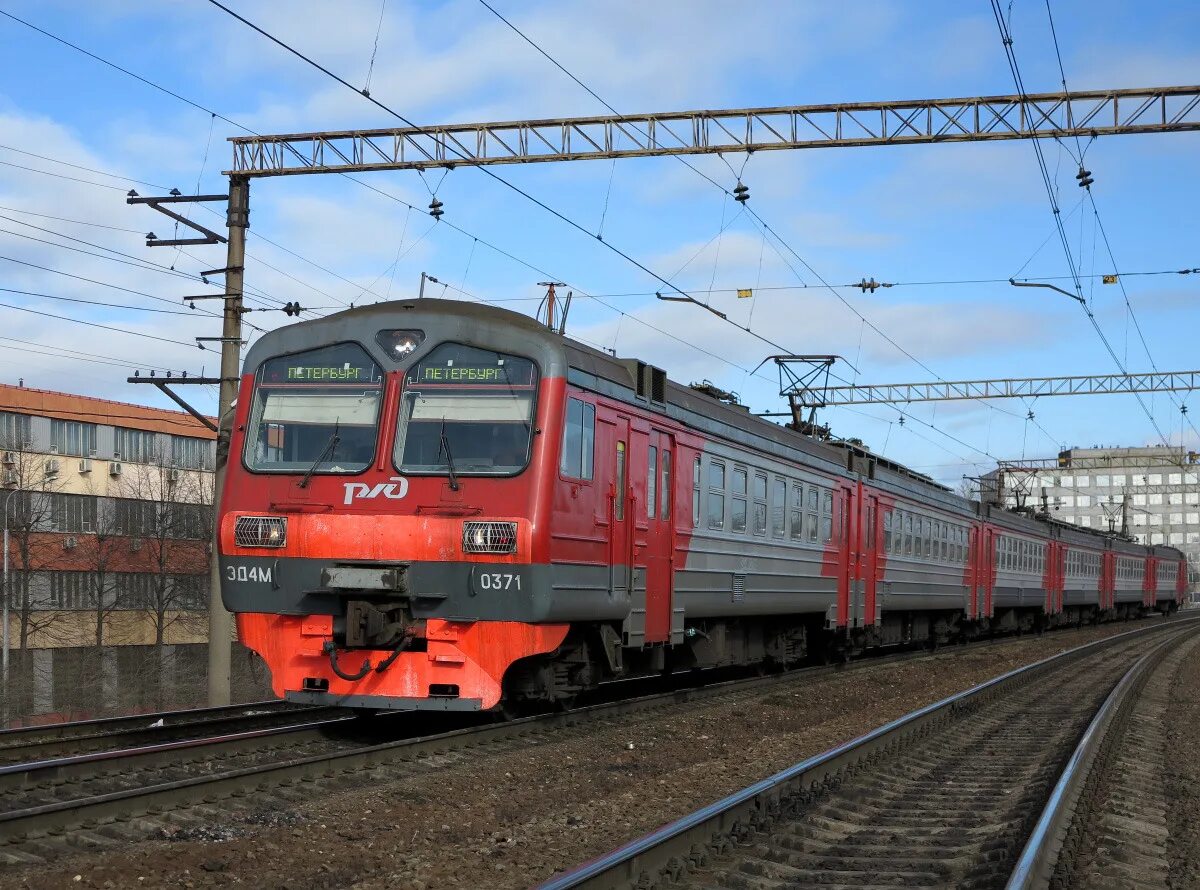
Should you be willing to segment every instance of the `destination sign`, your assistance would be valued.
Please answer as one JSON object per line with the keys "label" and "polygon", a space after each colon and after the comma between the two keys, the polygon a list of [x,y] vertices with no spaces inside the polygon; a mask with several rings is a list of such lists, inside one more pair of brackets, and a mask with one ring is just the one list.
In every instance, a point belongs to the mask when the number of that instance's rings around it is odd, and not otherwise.
{"label": "destination sign", "polygon": [[438,385],[473,385],[486,386],[490,385],[527,386],[531,385],[532,375],[531,363],[523,362],[500,365],[423,365],[409,375],[409,384],[420,383]]}
{"label": "destination sign", "polygon": [[368,379],[366,369],[359,367],[295,366],[291,366],[287,369],[287,381],[343,381],[356,382]]}

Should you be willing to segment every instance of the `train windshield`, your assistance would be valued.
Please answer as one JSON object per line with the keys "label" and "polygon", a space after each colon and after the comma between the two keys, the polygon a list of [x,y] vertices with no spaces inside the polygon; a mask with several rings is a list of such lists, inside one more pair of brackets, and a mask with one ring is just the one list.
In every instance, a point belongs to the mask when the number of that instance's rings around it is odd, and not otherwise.
{"label": "train windshield", "polygon": [[407,372],[400,411],[395,454],[400,471],[412,474],[509,475],[522,471],[528,463],[538,378],[535,364],[527,359],[457,344],[442,344]]}
{"label": "train windshield", "polygon": [[245,462],[251,470],[308,473],[352,473],[367,469],[374,457],[383,387],[382,370],[358,344],[344,343],[270,359],[261,366],[248,429]]}

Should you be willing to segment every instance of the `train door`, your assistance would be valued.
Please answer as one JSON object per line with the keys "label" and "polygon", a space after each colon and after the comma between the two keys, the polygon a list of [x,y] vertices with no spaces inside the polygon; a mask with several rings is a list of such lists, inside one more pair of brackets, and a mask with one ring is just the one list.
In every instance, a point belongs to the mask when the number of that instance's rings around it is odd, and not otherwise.
{"label": "train door", "polygon": [[648,437],[645,516],[647,526],[645,554],[646,596],[645,643],[664,642],[670,641],[674,566],[674,445],[672,435],[652,429]]}
{"label": "train door", "polygon": [[991,618],[993,614],[993,596],[996,573],[996,535],[994,530],[984,525],[980,533],[980,546],[978,556],[976,581],[978,588],[977,600],[979,609],[979,618]]}
{"label": "train door", "polygon": [[852,488],[840,484],[835,491],[832,541],[830,545],[836,566],[835,575],[837,582],[837,613],[839,626],[847,628],[859,625],[859,610],[856,606],[851,614],[852,599],[857,600],[857,595],[852,597],[852,581],[857,576],[851,563],[855,561],[856,543],[850,535],[857,532],[858,523],[852,523]]}
{"label": "train door", "polygon": [[862,625],[873,625],[878,623],[881,611],[877,597],[878,568],[880,564],[881,535],[880,531],[881,516],[878,496],[867,491],[860,485],[860,525],[858,555],[858,568],[862,597],[862,607],[857,617]]}
{"label": "train door", "polygon": [[617,418],[613,424],[611,441],[612,483],[608,504],[609,526],[609,552],[610,592],[614,597],[628,599],[632,596],[633,557],[631,543],[630,522],[634,502],[630,492],[629,477],[629,424],[626,418]]}

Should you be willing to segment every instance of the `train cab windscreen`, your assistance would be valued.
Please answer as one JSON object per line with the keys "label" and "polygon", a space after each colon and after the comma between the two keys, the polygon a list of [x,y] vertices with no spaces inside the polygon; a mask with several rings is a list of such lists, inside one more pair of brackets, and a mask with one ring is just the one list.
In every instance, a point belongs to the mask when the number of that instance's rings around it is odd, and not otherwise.
{"label": "train cab windscreen", "polygon": [[379,412],[383,389],[382,371],[359,344],[344,343],[266,360],[260,368],[248,430],[245,461],[250,470],[308,473],[356,473],[365,469],[372,463],[378,436]]}
{"label": "train cab windscreen", "polygon": [[440,345],[407,372],[401,402],[395,454],[400,471],[413,474],[464,475],[510,475],[521,471],[528,464],[538,379],[536,368],[532,360],[451,343]]}

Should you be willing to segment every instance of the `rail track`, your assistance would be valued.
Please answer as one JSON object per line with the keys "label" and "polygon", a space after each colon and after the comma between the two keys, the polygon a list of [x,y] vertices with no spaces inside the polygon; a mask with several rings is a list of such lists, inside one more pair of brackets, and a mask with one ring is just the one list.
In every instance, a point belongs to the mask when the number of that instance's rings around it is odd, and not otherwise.
{"label": "rail track", "polygon": [[[1093,838],[1119,833],[1118,819],[1105,822],[1103,806],[1091,807],[1081,826],[1073,816],[1076,800],[1094,803],[1102,797],[1095,787],[1112,787],[1136,758],[1103,770],[1090,769],[1110,727],[1120,727],[1161,661],[1197,644],[1200,619],[1182,619],[1091,643],[1012,672],[900,718],[868,734],[794,766],[543,884],[543,889],[660,886],[687,888],[734,887],[749,890],[798,886],[1013,887],[1046,886],[1057,867],[1060,879]],[[1088,777],[1104,774],[1109,785],[1094,777],[1091,795],[1083,793]],[[1136,786],[1142,777],[1140,766],[1123,775]]]}
{"label": "rail track", "polygon": [[[896,653],[841,665],[803,668],[779,675],[735,680],[650,694],[504,723],[489,722],[486,716],[447,715],[440,724],[431,724],[428,716],[393,712],[371,719],[309,709],[271,711],[271,719],[289,718],[284,724],[251,728],[235,723],[237,730],[206,736],[193,730],[214,725],[197,719],[181,726],[182,738],[126,748],[111,748],[0,766],[0,864],[45,861],[67,850],[98,849],[177,829],[197,828],[221,818],[223,809],[243,807],[252,793],[254,806],[264,811],[285,808],[323,788],[393,778],[432,762],[446,763],[480,746],[518,748],[562,732],[584,732],[596,722],[682,706],[712,696],[755,696],[768,687],[801,684],[820,675],[867,670],[902,661],[951,658],[958,649]],[[98,743],[114,737],[114,732],[77,730],[66,723],[35,743],[39,745]],[[131,733],[143,732],[147,718],[139,717],[132,725]],[[967,650],[1007,643],[1008,639],[971,645]],[[223,714],[212,718],[232,721],[233,715]]]}
{"label": "rail track", "polygon": [[264,728],[315,719],[318,714],[330,714],[334,709],[318,709],[274,700],[227,706],[187,709],[109,718],[31,726],[0,730],[0,765],[68,756],[109,749],[119,749],[162,742],[204,737],[240,729]]}

